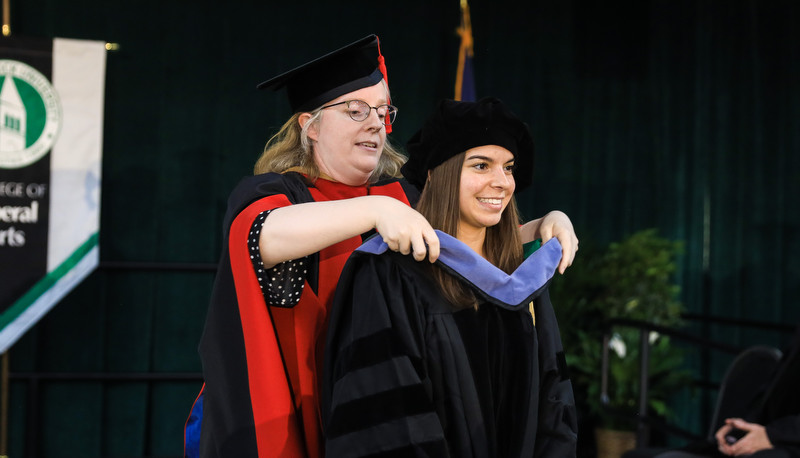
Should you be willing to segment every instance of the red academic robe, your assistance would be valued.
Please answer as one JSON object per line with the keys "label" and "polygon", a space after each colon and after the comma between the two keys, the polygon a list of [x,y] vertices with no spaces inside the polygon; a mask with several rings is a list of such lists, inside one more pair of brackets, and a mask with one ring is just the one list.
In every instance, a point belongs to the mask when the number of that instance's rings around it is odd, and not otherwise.
{"label": "red academic robe", "polygon": [[300,301],[295,306],[287,308],[267,304],[250,257],[247,239],[256,218],[265,211],[302,202],[336,200],[368,195],[388,195],[408,204],[416,199],[416,190],[402,180],[389,180],[370,186],[352,187],[322,179],[311,185],[298,173],[260,175],[244,179],[231,195],[224,226],[224,245],[204,332],[199,347],[205,381],[200,446],[200,457],[324,457],[324,441],[321,428],[319,391],[329,309],[334,291],[343,267],[350,254],[362,243],[362,237],[354,237],[329,247],[311,256]]}

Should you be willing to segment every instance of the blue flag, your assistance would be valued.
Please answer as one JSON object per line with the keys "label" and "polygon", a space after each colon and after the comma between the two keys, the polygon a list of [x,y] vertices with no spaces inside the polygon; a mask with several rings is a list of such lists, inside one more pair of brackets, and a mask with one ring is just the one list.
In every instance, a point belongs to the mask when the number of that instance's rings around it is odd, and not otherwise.
{"label": "blue flag", "polygon": [[461,101],[476,101],[475,82],[473,72],[473,60],[474,56],[473,41],[469,9],[467,0],[461,0],[461,14],[462,12],[461,24],[458,30],[461,40],[456,78],[454,99]]}

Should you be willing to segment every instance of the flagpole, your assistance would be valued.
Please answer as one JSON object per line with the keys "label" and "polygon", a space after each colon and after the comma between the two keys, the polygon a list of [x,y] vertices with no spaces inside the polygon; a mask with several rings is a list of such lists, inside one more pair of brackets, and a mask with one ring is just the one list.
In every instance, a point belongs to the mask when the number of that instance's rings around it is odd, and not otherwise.
{"label": "flagpole", "polygon": [[471,24],[468,2],[468,0],[460,0],[460,6],[462,15],[461,24],[457,31],[461,38],[461,43],[459,51],[458,65],[456,77],[454,100],[462,100],[463,76],[465,63],[467,56],[472,56],[473,52],[473,48]]}
{"label": "flagpole", "polygon": [[0,458],[7,458],[8,450],[7,451],[8,435],[8,393],[9,375],[8,350],[2,354],[2,360],[0,363],[2,366],[0,379]]}
{"label": "flagpole", "polygon": [[10,22],[10,0],[3,0],[3,19],[2,32],[3,36],[7,37],[11,35]]}
{"label": "flagpole", "polygon": [[[5,351],[0,358],[0,449],[0,458],[7,458],[8,428],[8,394],[9,388],[8,351]],[[10,0],[3,0],[2,9],[2,36],[7,37],[11,36],[10,19]]]}

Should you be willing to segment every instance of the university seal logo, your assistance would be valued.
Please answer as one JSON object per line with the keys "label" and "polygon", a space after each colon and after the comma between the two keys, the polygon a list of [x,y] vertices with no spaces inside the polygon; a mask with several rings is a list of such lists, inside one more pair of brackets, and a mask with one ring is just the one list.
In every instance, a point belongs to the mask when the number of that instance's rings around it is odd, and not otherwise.
{"label": "university seal logo", "polygon": [[34,68],[20,61],[0,59],[0,168],[13,169],[25,167],[37,161],[49,152],[59,134],[62,118],[61,103],[56,91],[47,78]]}

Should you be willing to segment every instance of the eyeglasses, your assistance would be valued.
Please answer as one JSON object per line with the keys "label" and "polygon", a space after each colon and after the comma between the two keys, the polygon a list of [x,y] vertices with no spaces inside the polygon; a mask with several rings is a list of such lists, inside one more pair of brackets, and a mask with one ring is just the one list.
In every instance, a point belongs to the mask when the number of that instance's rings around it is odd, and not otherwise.
{"label": "eyeglasses", "polygon": [[361,100],[349,100],[328,105],[321,107],[320,110],[344,104],[347,106],[347,113],[353,121],[364,122],[369,116],[373,108],[375,110],[380,120],[386,125],[390,125],[395,121],[398,110],[395,106],[386,104],[381,105],[377,107],[373,107]]}

